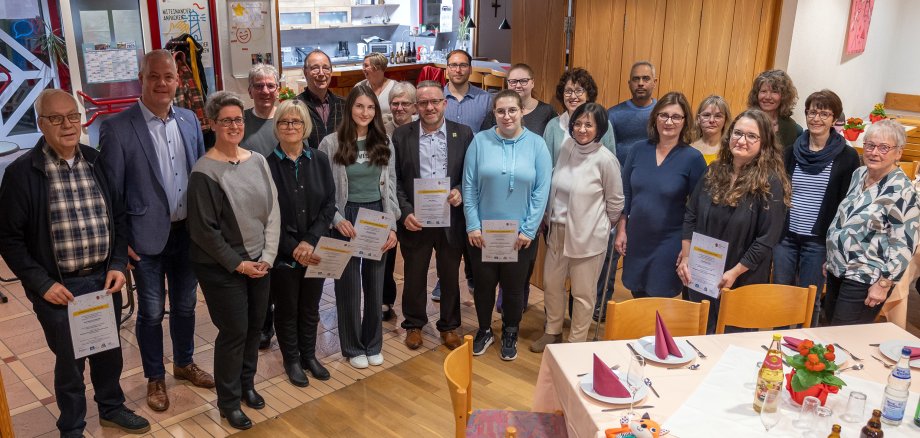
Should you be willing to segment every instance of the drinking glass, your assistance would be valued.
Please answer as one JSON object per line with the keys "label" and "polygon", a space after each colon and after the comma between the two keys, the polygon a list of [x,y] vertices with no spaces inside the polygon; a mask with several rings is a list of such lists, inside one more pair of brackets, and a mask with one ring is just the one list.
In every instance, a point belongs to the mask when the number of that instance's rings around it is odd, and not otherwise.
{"label": "drinking glass", "polygon": [[793,423],[796,428],[801,429],[810,429],[812,424],[813,424],[816,408],[820,406],[820,401],[817,397],[807,396],[803,400],[800,412],[797,420]]}
{"label": "drinking glass", "polygon": [[865,421],[864,412],[866,401],[866,394],[858,391],[852,391],[849,396],[845,412],[841,417],[846,422],[853,423]]}
{"label": "drinking glass", "polygon": [[771,389],[766,392],[764,402],[761,408],[760,416],[762,424],[768,432],[780,422],[781,416],[779,404],[780,398],[780,391],[776,389]]}
{"label": "drinking glass", "polygon": [[634,417],[633,408],[637,392],[645,385],[644,376],[645,359],[642,357],[637,355],[633,355],[629,366],[626,381],[627,387],[631,394],[629,416]]}
{"label": "drinking glass", "polygon": [[831,416],[833,415],[833,411],[829,408],[824,406],[818,406],[814,411],[812,427],[811,430],[812,432],[811,437],[821,438],[826,437],[831,428]]}

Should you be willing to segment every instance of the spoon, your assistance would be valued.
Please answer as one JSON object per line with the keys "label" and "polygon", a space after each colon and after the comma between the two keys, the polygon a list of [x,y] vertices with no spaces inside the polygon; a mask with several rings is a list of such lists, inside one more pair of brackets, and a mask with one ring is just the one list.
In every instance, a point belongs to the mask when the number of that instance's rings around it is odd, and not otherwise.
{"label": "spoon", "polygon": [[697,370],[702,365],[698,364],[695,364],[685,367],[667,368],[670,370],[678,370],[686,368],[686,369],[693,370]]}
{"label": "spoon", "polygon": [[860,370],[864,368],[864,365],[860,363],[852,365],[853,366],[838,369],[835,374],[839,374],[844,371],[850,369],[856,371]]}

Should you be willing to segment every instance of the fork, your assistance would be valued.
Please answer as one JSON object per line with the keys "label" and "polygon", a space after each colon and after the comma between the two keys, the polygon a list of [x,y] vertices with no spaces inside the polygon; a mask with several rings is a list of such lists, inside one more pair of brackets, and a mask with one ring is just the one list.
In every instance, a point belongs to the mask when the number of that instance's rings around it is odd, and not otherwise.
{"label": "fork", "polygon": [[833,345],[838,348],[849,354],[854,360],[862,362],[862,359],[858,357],[850,351],[846,349],[846,348],[835,342]]}
{"label": "fork", "polygon": [[894,367],[895,366],[894,364],[890,364],[887,362],[886,362],[874,355],[871,355],[872,357],[881,363],[887,368],[890,369]]}

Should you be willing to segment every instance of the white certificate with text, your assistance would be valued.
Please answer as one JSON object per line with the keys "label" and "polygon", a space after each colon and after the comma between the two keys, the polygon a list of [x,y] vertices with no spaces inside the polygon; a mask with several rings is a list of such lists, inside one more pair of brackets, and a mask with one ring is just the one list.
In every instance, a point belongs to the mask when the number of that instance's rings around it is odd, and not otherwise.
{"label": "white certificate with text", "polygon": [[518,251],[514,248],[518,235],[518,221],[510,220],[484,220],[482,223],[483,246],[482,253],[482,262],[518,262]]}
{"label": "white certificate with text", "polygon": [[416,219],[421,223],[422,227],[450,227],[450,206],[447,200],[451,189],[449,178],[426,179],[416,178],[414,181],[414,206]]}
{"label": "white certificate with text", "polygon": [[373,260],[381,260],[383,255],[382,247],[384,246],[388,238],[390,230],[390,224],[394,219],[392,214],[363,208],[360,208],[354,224],[356,235],[351,241],[353,244],[354,252],[353,256],[365,258]]}
{"label": "white certificate with text", "polygon": [[74,300],[68,303],[68,309],[69,325],[76,360],[100,352],[120,347],[120,343],[112,296],[105,290],[94,292],[74,297]]}
{"label": "white certificate with text", "polygon": [[691,241],[688,265],[690,272],[689,288],[714,298],[719,298],[720,294],[719,283],[724,273],[728,247],[728,243],[705,235],[694,232]]}
{"label": "white certificate with text", "polygon": [[319,239],[313,253],[320,258],[319,264],[307,267],[304,278],[328,278],[339,279],[352,256],[353,250],[353,246],[351,242],[336,239],[324,236]]}

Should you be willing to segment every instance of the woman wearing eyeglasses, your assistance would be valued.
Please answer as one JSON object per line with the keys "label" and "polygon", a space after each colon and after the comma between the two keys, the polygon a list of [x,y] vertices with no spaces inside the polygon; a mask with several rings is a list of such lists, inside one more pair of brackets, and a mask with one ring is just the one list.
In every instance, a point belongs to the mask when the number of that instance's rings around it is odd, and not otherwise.
{"label": "woman wearing eyeglasses", "polygon": [[906,139],[904,127],[896,121],[883,120],[869,125],[863,140],[863,160],[865,164],[853,173],[849,188],[827,232],[827,292],[824,302],[825,313],[831,325],[862,324],[874,322],[893,285],[899,281],[910,261],[917,244],[918,210],[917,194],[911,182],[898,165]]}
{"label": "woman wearing eyeglasses", "polygon": [[[388,239],[381,249],[385,253],[397,244],[395,219],[401,217],[396,194],[395,157],[393,146],[385,132],[377,98],[369,87],[360,84],[351,90],[345,102],[346,117],[335,132],[325,137],[318,148],[331,159],[332,173],[336,189],[336,212],[333,219],[336,237],[344,240],[353,239],[357,236],[354,224],[360,208],[390,213],[393,219],[389,223]],[[340,279],[335,281],[336,306],[341,351],[352,367],[360,369],[383,365],[382,344],[382,300],[385,260],[375,260],[355,256],[350,259]]]}
{"label": "woman wearing eyeglasses", "polygon": [[240,147],[244,132],[243,101],[233,92],[220,91],[210,96],[205,107],[205,113],[215,131],[216,143],[193,167],[188,184],[188,224],[191,240],[190,259],[205,298],[211,319],[218,330],[214,351],[214,372],[220,413],[236,429],[249,429],[253,424],[240,408],[241,398],[250,408],[261,409],[266,404],[254,387],[259,341],[269,299],[269,272],[277,253],[280,230],[280,219],[276,188],[264,157]]}
{"label": "woman wearing eyeglasses", "polygon": [[[565,107],[565,112],[549,121],[543,133],[543,137],[551,156],[554,167],[558,158],[563,142],[570,137],[569,130],[569,124],[571,116],[578,107],[588,102],[595,102],[598,92],[596,83],[588,71],[578,68],[564,72],[557,84],[555,97]],[[608,128],[606,133],[599,142],[607,149],[616,154],[616,147],[613,128],[608,121]]]}
{"label": "woman wearing eyeglasses", "polygon": [[[853,172],[860,166],[858,154],[834,128],[834,122],[842,112],[842,102],[836,94],[829,90],[821,90],[810,95],[805,101],[807,129],[784,153],[785,170],[791,181],[792,193],[792,204],[786,222],[783,239],[774,250],[773,283],[807,287],[814,284],[819,291],[823,290],[825,279],[821,268],[826,260],[825,242],[827,230],[841,202],[847,194]],[[820,312],[820,298],[815,303],[812,325],[816,325]]]}
{"label": "woman wearing eyeglasses", "polygon": [[[535,98],[532,94],[535,82],[532,68],[526,64],[520,63],[512,66],[508,73],[507,81],[508,88],[516,92],[521,96],[523,113],[523,126],[535,133],[542,134],[550,120],[557,116],[555,109],[550,105]],[[489,111],[480,129],[485,130],[492,128],[497,124],[493,113]]]}
{"label": "woman wearing eyeglasses", "polygon": [[717,288],[735,288],[743,285],[769,282],[773,247],[780,241],[791,191],[783,167],[780,148],[768,116],[760,110],[747,110],[735,118],[729,127],[729,135],[724,137],[717,161],[712,163],[703,179],[695,188],[688,203],[683,222],[682,250],[678,259],[677,274],[685,286],[690,286],[689,299],[698,303],[704,299],[711,301],[707,333],[715,332],[720,300],[694,289],[688,264],[691,242],[694,232],[728,243],[724,272]]}
{"label": "woman wearing eyeglasses", "polygon": [[731,117],[728,103],[720,96],[714,95],[710,95],[701,102],[698,108],[695,135],[695,139],[690,145],[702,153],[707,165],[716,159],[721,145],[721,141],[727,129],[727,119]]}
{"label": "woman wearing eyeglasses", "polygon": [[629,153],[623,168],[623,190],[625,198],[625,207],[620,217],[614,247],[624,257],[622,280],[625,287],[630,290],[635,298],[650,297],[675,297],[681,292],[681,283],[673,268],[681,249],[681,228],[687,199],[706,169],[705,161],[701,153],[688,145],[692,114],[686,98],[680,92],[670,92],[660,98],[651,112],[647,126],[649,140],[636,144]]}
{"label": "woman wearing eyeglasses", "polygon": [[323,279],[304,278],[306,267],[320,262],[314,251],[320,237],[326,235],[335,213],[335,187],[328,157],[325,153],[308,147],[304,142],[313,128],[307,107],[300,101],[295,99],[283,102],[276,111],[274,130],[279,143],[267,159],[278,194],[281,220],[281,232],[278,255],[271,273],[271,295],[275,310],[275,325],[286,374],[293,385],[303,387],[310,384],[303,370],[307,370],[318,380],[330,379],[329,371],[316,359],[315,348],[319,318],[318,309],[323,290]]}

